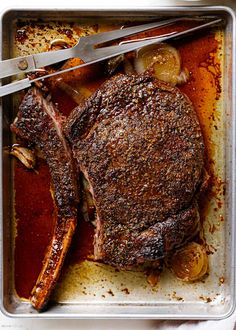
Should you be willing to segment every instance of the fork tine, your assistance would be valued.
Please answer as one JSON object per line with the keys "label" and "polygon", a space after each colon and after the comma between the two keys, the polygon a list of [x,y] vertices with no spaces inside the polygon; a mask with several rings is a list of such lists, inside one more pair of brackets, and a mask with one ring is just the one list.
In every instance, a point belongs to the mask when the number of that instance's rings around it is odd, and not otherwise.
{"label": "fork tine", "polygon": [[202,24],[190,29],[175,33],[164,36],[153,38],[147,40],[137,41],[125,43],[118,45],[99,48],[95,49],[89,61],[94,61],[98,60],[105,59],[121,54],[138,49],[142,47],[156,43],[158,43],[187,34],[191,33],[198,30],[202,29],[222,21],[222,19],[215,19],[215,20]]}
{"label": "fork tine", "polygon": [[163,20],[158,22],[154,22],[140,25],[126,28],[122,29],[119,29],[108,32],[104,32],[88,36],[86,36],[86,40],[87,44],[94,45],[105,42],[114,40],[134,34],[155,28],[156,28],[174,23],[179,21],[186,20],[194,20],[198,21],[216,18],[213,16],[203,16],[201,17],[190,18],[188,17],[180,17],[169,19]]}
{"label": "fork tine", "polygon": [[88,36],[86,36],[86,41],[88,40],[90,45],[91,44],[96,45],[96,44],[114,40],[134,34],[155,28],[163,26],[182,20],[186,19],[186,17],[182,17],[178,18],[174,18],[157,22],[149,23],[127,28],[115,30],[108,32],[104,32]]}

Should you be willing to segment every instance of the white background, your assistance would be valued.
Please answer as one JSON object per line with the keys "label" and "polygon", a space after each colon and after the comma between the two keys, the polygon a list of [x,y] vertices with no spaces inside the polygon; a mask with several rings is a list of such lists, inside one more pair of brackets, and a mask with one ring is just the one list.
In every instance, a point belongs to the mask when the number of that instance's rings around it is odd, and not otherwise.
{"label": "white background", "polygon": [[[47,329],[57,330],[80,329],[86,330],[94,329],[98,330],[103,329],[141,330],[148,329],[168,329],[191,330],[196,329],[229,330],[236,329],[236,313],[226,320],[218,321],[203,321],[199,322],[189,321],[166,321],[144,320],[59,320],[55,320],[15,319],[6,317],[0,311],[0,329],[38,330]],[[0,0],[0,12],[4,11],[8,8],[44,8],[76,8],[107,7],[111,8],[111,6],[116,7],[116,2],[118,7],[131,7],[135,8],[139,7],[156,6],[163,6],[176,4],[181,5],[192,4],[190,5],[205,4],[213,4],[213,1],[207,0],[209,1],[188,0],[184,1],[161,0],[118,0],[120,1],[112,0],[87,0],[83,1],[75,0],[67,0],[65,6],[65,1],[60,3],[60,0],[41,0],[37,3],[32,0],[23,0],[19,1],[15,0]],[[214,1],[214,4],[225,5],[229,5],[230,3],[236,7],[236,1]]]}

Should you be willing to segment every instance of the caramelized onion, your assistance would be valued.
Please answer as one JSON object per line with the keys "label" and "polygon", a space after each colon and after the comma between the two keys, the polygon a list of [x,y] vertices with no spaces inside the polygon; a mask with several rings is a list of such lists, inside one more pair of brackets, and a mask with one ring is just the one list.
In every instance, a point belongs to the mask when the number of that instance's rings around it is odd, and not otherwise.
{"label": "caramelized onion", "polygon": [[208,259],[205,248],[201,245],[194,242],[190,242],[184,247],[174,253],[170,260],[170,266],[175,275],[180,279],[184,281],[194,281],[199,279],[203,277],[207,273],[208,267]]}
{"label": "caramelized onion", "polygon": [[[77,83],[82,85],[86,82],[94,80],[94,76],[97,76],[98,72],[101,70],[100,63],[96,63],[87,66],[78,68],[71,71],[65,72],[56,76],[51,77],[47,80],[49,80],[51,85],[54,86],[60,78],[63,79],[64,82],[69,84],[73,83],[73,85],[77,84]],[[60,69],[61,70],[65,70],[73,67],[78,66],[84,63],[80,58],[73,58],[67,60]]]}
{"label": "caramelized onion", "polygon": [[135,72],[134,68],[130,61],[130,60],[125,57],[124,60],[123,67],[124,65],[124,70],[125,74],[129,75],[130,74],[134,74]]}
{"label": "caramelized onion", "polygon": [[147,281],[152,287],[156,286],[159,283],[160,279],[160,272],[156,272],[155,270],[151,272],[147,277]]}
{"label": "caramelized onion", "polygon": [[109,75],[112,75],[123,61],[124,61],[124,54],[123,54],[116,56],[108,60],[107,65],[107,71]]}
{"label": "caramelized onion", "polygon": [[82,188],[83,186],[82,193],[82,208],[81,208],[85,221],[89,221],[90,222],[96,227],[96,210],[92,194],[91,193],[89,183],[83,175],[82,178]]}
{"label": "caramelized onion", "polygon": [[142,73],[148,70],[148,72],[155,76],[157,78],[166,82],[168,82],[174,85],[178,84],[178,78],[181,72],[181,62],[180,55],[177,49],[167,44],[161,43],[162,44],[153,45],[141,48],[137,53],[134,64],[135,65],[135,69],[137,73]]}
{"label": "caramelized onion", "polygon": [[75,88],[63,81],[63,79],[59,78],[57,82],[57,86],[72,98],[77,104],[81,104],[85,99],[91,95],[91,94],[90,90],[82,86],[79,86]]}

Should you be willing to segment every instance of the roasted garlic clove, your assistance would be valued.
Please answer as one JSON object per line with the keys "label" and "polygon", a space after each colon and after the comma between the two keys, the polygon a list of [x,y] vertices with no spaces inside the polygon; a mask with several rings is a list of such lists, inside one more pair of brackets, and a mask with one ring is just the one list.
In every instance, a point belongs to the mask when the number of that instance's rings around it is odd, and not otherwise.
{"label": "roasted garlic clove", "polygon": [[67,47],[69,46],[67,41],[63,39],[59,38],[57,39],[53,39],[50,43],[50,47],[51,49],[56,47],[57,48],[61,49],[65,48],[69,48]]}
{"label": "roasted garlic clove", "polygon": [[107,65],[107,71],[109,75],[111,75],[115,72],[118,67],[124,60],[124,54],[120,54],[122,55],[118,55],[108,60]]}
{"label": "roasted garlic clove", "polygon": [[184,281],[194,281],[200,279],[207,273],[208,269],[208,257],[204,246],[194,242],[191,242],[179,250],[176,251],[172,256],[170,260],[170,265],[171,269],[178,278]]}
{"label": "roasted garlic clove", "polygon": [[34,169],[36,162],[35,153],[31,149],[17,145],[13,145],[11,150],[10,153],[10,154],[14,156],[23,164],[29,169]]}

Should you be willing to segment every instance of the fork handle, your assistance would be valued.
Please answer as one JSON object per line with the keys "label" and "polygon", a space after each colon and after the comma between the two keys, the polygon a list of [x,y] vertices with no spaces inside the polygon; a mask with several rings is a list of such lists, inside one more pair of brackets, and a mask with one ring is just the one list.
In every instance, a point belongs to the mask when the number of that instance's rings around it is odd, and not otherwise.
{"label": "fork handle", "polygon": [[31,86],[31,82],[30,79],[26,78],[27,79],[24,79],[8,84],[4,86],[0,86],[0,97],[7,95],[8,95],[17,91],[19,91],[23,89],[27,88]]}
{"label": "fork handle", "polygon": [[61,61],[66,60],[70,58],[74,57],[74,47],[73,47],[71,48],[70,48],[54,51],[39,53],[33,55],[34,60],[36,69],[37,68],[40,68],[53,64],[57,63]]}
{"label": "fork handle", "polygon": [[73,48],[67,48],[69,49],[64,49],[56,51],[46,52],[30,55],[15,58],[7,60],[0,61],[0,78],[8,77],[16,74],[30,72],[35,70],[70,58],[73,57]]}
{"label": "fork handle", "polygon": [[2,61],[0,61],[0,78],[8,77],[10,76],[24,72],[29,72],[35,70],[35,64],[34,60],[33,55],[27,55],[29,56],[24,56],[6,60]]}

